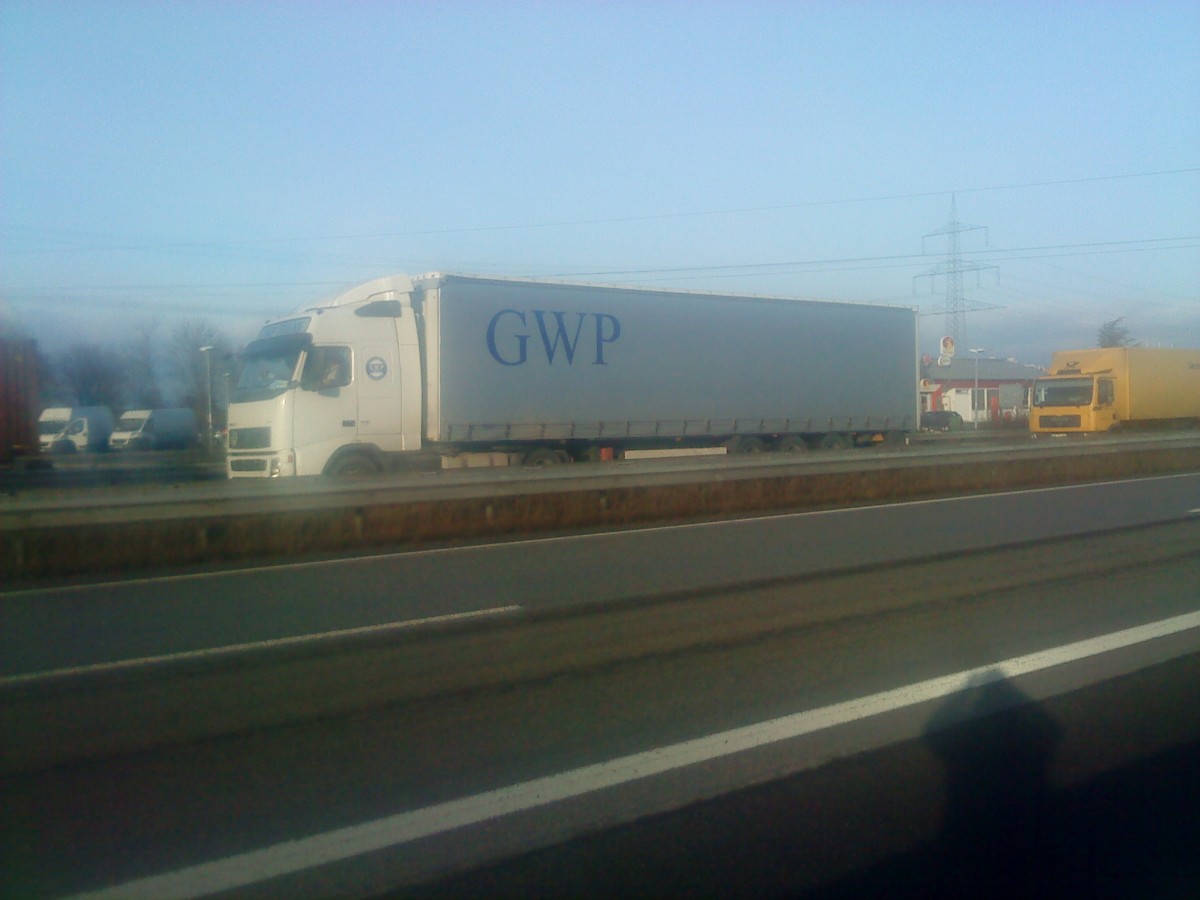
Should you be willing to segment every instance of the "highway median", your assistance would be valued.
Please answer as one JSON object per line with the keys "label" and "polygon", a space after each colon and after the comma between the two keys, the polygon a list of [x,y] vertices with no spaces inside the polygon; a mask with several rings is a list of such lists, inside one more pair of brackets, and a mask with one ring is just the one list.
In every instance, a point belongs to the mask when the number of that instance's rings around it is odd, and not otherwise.
{"label": "highway median", "polygon": [[363,492],[345,500],[261,502],[211,511],[214,505],[135,507],[77,515],[6,514],[0,506],[0,576],[11,585],[59,577],[113,575],[216,564],[237,564],[316,555],[565,530],[631,526],[659,522],[907,500],[919,498],[1200,470],[1200,445],[1191,440],[1071,453],[988,454],[976,459],[930,461],[919,458],[868,466],[859,461],[829,470],[766,467],[713,470],[661,483],[628,483],[596,477],[577,487],[568,480],[529,481],[502,490],[485,484],[464,495],[431,498]]}

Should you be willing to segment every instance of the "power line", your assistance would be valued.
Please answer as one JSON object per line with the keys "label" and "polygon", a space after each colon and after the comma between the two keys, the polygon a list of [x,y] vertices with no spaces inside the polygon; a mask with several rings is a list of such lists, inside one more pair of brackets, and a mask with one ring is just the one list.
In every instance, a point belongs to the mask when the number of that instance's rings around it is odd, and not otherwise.
{"label": "power line", "polygon": [[[1199,167],[1192,167],[1110,175],[1016,183],[822,200],[802,201],[785,204],[764,205],[671,213],[657,213],[600,218],[505,224],[349,234],[244,239],[235,241],[186,241],[104,246],[89,248],[94,251],[115,252],[160,249],[212,250],[237,245],[258,245],[323,241],[425,236],[573,227],[682,219],[777,211],[940,197],[958,194],[978,193],[1071,185],[1196,173],[1200,171]],[[0,232],[9,231],[13,226],[0,227]]]}
{"label": "power line", "polygon": [[[579,278],[636,276],[727,277],[791,274],[811,274],[834,271],[853,271],[910,267],[926,264],[928,257],[923,254],[893,254],[889,255],[819,258],[803,260],[711,265],[592,270],[568,270],[560,268],[545,275],[551,278]],[[10,288],[3,292],[10,302],[18,303],[36,299],[53,300],[48,294],[65,293],[262,290],[335,289],[346,284],[346,279],[323,281],[276,281],[268,282],[113,284],[66,285]],[[1022,247],[996,248],[969,252],[964,255],[997,255],[1006,260],[1037,260],[1067,257],[1189,249],[1195,249],[1200,244],[1179,242],[1200,241],[1200,235],[1067,244],[1051,244]],[[1141,246],[1174,243],[1178,246]],[[790,268],[798,271],[778,271]],[[1053,253],[1047,251],[1071,251]]]}
{"label": "power line", "polygon": [[[758,269],[775,269],[789,267],[818,265],[869,264],[865,268],[878,268],[877,263],[902,263],[901,267],[923,263],[929,258],[924,254],[894,254],[884,255],[734,264],[720,264],[705,266],[688,266],[560,272],[550,277],[592,277],[694,273]],[[1136,252],[1140,250],[1186,249],[1196,246],[1137,248],[1132,245],[1165,243],[1183,241],[1200,241],[1200,236],[1141,239],[1119,241],[1042,245],[974,251],[966,255],[1035,253],[1043,251],[1075,249],[1110,248],[1107,252]],[[1036,259],[1040,256],[1006,256],[1005,259]],[[1081,253],[1077,255],[1096,255],[1093,253]],[[1129,249],[1114,249],[1122,246]]]}

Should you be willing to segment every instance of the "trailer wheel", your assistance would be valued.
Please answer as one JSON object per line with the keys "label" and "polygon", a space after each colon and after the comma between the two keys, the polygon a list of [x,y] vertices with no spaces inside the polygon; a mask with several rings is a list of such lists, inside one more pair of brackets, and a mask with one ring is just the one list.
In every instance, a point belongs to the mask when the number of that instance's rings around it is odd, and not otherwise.
{"label": "trailer wheel", "polygon": [[523,466],[542,468],[557,465],[563,461],[562,458],[556,450],[545,447],[538,447],[528,452],[524,457],[522,461]]}
{"label": "trailer wheel", "polygon": [[775,451],[783,453],[801,453],[809,451],[809,446],[800,435],[784,435],[775,446]]}
{"label": "trailer wheel", "polygon": [[380,469],[375,460],[366,454],[356,452],[343,455],[327,468],[327,474],[336,477],[357,477],[378,474]]}
{"label": "trailer wheel", "polygon": [[843,451],[851,448],[851,440],[844,434],[835,432],[831,432],[823,435],[820,441],[819,446],[821,450],[838,451]]}
{"label": "trailer wheel", "polygon": [[728,440],[725,445],[728,454],[733,455],[763,453],[766,448],[764,442],[755,435],[738,435]]}

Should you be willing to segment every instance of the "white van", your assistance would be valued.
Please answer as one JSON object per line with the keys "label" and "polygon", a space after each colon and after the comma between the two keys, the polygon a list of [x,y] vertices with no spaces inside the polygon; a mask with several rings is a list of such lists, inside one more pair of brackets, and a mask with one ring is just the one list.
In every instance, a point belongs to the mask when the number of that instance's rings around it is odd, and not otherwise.
{"label": "white van", "polygon": [[54,407],[43,410],[38,423],[40,447],[43,452],[59,453],[68,452],[101,452],[107,450],[114,423],[110,410],[105,407]]}
{"label": "white van", "polygon": [[199,432],[196,414],[189,408],[130,410],[123,414],[117,423],[110,438],[110,448],[116,450],[147,450],[186,449],[196,445]]}

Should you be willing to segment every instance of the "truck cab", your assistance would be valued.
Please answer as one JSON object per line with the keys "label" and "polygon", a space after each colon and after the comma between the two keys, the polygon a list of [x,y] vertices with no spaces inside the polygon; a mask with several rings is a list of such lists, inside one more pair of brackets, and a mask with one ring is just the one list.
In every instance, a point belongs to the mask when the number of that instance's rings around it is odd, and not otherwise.
{"label": "truck cab", "polygon": [[1034,383],[1030,427],[1030,432],[1055,434],[1100,432],[1112,430],[1118,423],[1116,381],[1110,373],[1086,374],[1081,372],[1061,371],[1055,375],[1038,378]]}
{"label": "truck cab", "polygon": [[416,332],[407,279],[386,278],[334,299],[331,303],[267,325],[243,353],[245,364],[230,407],[226,464],[228,477],[285,477],[294,475],[347,474],[381,470],[390,453],[420,448],[420,382]]}

